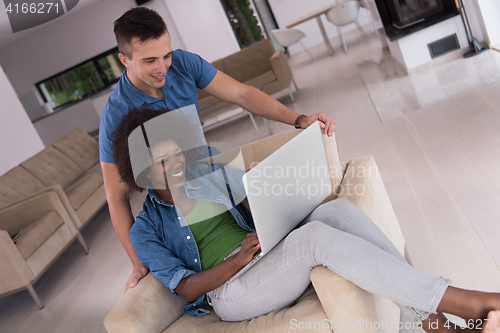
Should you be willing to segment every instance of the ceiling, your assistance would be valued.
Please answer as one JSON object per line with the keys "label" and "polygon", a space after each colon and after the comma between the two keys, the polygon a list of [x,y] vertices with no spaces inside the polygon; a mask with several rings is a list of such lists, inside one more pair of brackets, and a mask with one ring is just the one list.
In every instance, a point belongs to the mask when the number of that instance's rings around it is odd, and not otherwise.
{"label": "ceiling", "polygon": [[[31,34],[42,33],[46,34],[51,32],[46,31],[42,32],[40,29],[51,25],[51,23],[55,21],[71,15],[85,7],[98,1],[103,1],[101,0],[79,0],[77,5],[67,13],[57,18],[53,21],[48,22],[33,28],[22,31],[13,34],[5,7],[3,4],[0,4],[0,48],[5,46],[14,41],[23,37]],[[4,4],[6,3],[2,1]]]}

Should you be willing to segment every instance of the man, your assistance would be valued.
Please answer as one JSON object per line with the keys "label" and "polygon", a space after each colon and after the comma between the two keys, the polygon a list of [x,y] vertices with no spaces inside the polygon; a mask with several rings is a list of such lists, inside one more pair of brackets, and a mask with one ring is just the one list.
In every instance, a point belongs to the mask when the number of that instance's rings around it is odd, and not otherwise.
{"label": "man", "polygon": [[137,7],[128,11],[115,21],[114,29],[119,51],[119,57],[126,69],[114,91],[110,96],[101,116],[99,139],[101,165],[104,179],[106,195],[113,226],[134,267],[132,274],[126,284],[125,291],[137,284],[139,280],[147,274],[148,270],[140,262],[131,242],[129,233],[134,221],[129,202],[129,186],[122,182],[113,159],[111,148],[112,134],[120,122],[123,116],[133,109],[144,107],[175,109],[193,104],[198,108],[197,87],[224,101],[236,104],[254,114],[289,124],[296,124],[304,129],[319,119],[321,126],[329,136],[335,131],[335,122],[324,114],[320,113],[311,116],[299,115],[259,90],[241,83],[220,72],[199,56],[182,50],[172,50],[169,34],[166,25],[160,15],[153,10],[143,7]]}

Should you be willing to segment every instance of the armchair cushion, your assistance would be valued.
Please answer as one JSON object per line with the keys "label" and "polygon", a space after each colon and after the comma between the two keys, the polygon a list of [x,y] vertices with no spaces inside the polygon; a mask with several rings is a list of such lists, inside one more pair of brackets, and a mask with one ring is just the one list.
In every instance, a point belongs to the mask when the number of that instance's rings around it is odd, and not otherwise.
{"label": "armchair cushion", "polygon": [[[181,333],[188,332],[197,333],[220,332],[232,333],[233,332],[258,333],[293,332],[301,331],[302,332],[332,332],[329,328],[321,327],[317,324],[326,322],[327,318],[325,313],[312,286],[309,286],[303,294],[294,302],[288,306],[253,319],[239,322],[223,322],[212,310],[209,315],[202,317],[193,317],[185,314],[162,333]],[[316,327],[307,330],[306,323],[316,323]],[[300,326],[299,321],[304,327]]]}
{"label": "armchair cushion", "polygon": [[63,219],[53,211],[51,211],[39,219],[23,229],[22,230],[20,235],[14,242],[24,259],[27,260],[63,223]]}

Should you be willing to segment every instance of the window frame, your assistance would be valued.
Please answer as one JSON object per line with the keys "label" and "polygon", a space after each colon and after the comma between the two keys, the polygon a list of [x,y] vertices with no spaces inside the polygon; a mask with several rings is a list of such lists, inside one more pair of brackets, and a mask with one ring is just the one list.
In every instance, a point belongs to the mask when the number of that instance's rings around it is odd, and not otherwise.
{"label": "window frame", "polygon": [[92,91],[82,96],[80,100],[74,101],[70,101],[63,104],[54,108],[54,112],[59,111],[70,106],[80,102],[104,91],[108,89],[112,86],[118,82],[121,76],[114,80],[108,80],[107,75],[99,64],[99,60],[106,57],[111,54],[119,52],[118,47],[114,47],[89,59],[87,59],[67,69],[55,74],[36,83],[35,82],[35,86],[42,99],[44,103],[47,103],[48,101],[46,97],[41,88],[42,84],[53,79],[57,77],[65,74],[87,63],[92,62],[96,69],[97,69],[97,73],[104,84],[102,87]]}

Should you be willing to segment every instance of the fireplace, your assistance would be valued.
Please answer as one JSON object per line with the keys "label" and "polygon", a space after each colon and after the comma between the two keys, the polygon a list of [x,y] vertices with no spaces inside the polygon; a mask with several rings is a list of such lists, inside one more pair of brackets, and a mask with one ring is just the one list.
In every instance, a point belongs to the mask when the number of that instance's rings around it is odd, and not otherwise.
{"label": "fireplace", "polygon": [[385,31],[390,40],[393,41],[408,35],[414,32],[452,17],[459,14],[455,4],[455,0],[375,0]]}

